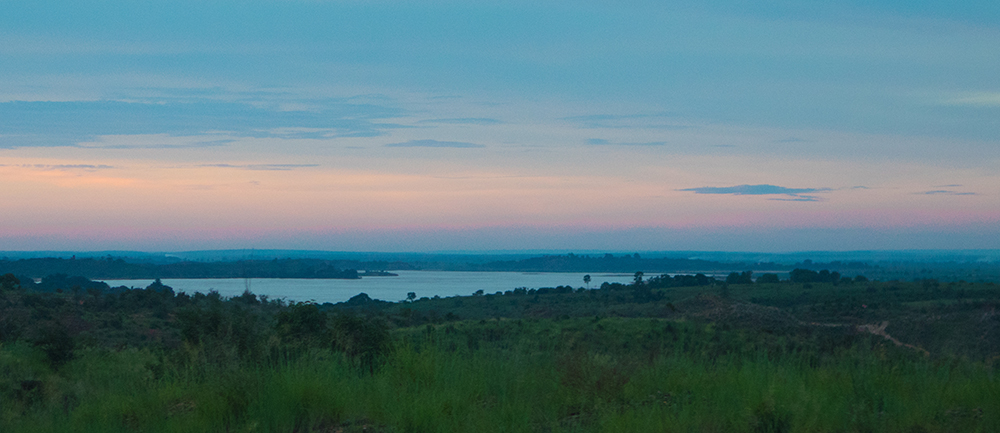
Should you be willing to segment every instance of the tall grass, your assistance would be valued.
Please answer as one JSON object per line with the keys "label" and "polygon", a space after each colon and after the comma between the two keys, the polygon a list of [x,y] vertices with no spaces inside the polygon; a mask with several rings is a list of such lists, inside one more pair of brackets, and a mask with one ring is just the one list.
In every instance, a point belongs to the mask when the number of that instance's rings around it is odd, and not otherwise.
{"label": "tall grass", "polygon": [[[56,371],[46,366],[36,348],[21,344],[0,346],[0,374],[5,388],[0,414],[0,430],[15,432],[180,432],[203,431],[285,432],[328,431],[447,432],[705,431],[732,432],[891,432],[1000,431],[1000,384],[990,367],[966,361],[937,362],[873,340],[863,340],[834,354],[776,349],[778,341],[768,345],[736,331],[720,331],[703,325],[644,319],[577,319],[566,320],[463,322],[450,326],[399,329],[394,333],[395,347],[382,366],[371,372],[337,351],[313,349],[300,356],[233,365],[192,362],[147,350],[85,350]],[[27,379],[40,383],[33,389],[19,389]]]}

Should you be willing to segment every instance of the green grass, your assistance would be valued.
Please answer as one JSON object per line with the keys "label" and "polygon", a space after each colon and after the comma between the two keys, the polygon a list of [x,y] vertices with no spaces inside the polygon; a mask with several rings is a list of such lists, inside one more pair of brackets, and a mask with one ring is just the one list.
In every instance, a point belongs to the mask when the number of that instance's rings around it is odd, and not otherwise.
{"label": "green grass", "polygon": [[406,328],[395,331],[396,348],[381,367],[370,375],[341,353],[316,349],[290,361],[232,366],[207,364],[195,369],[149,350],[84,350],[56,372],[46,367],[38,350],[23,344],[0,345],[4,386],[15,386],[17,378],[32,377],[44,382],[35,396],[12,406],[7,392],[0,417],[4,431],[49,432],[330,431],[445,432],[680,431],[758,432],[925,431],[1000,431],[996,402],[1000,400],[1000,386],[993,370],[983,364],[961,361],[937,362],[867,339],[816,360],[816,353],[760,351],[761,343],[740,333],[694,323],[644,319],[573,319],[564,320],[461,322],[449,326]]}
{"label": "green grass", "polygon": [[[184,298],[165,291],[141,290],[82,298],[70,294],[0,293],[0,432],[581,432],[904,432],[999,431],[1000,316],[994,314],[1000,294],[996,285],[875,282],[852,284],[772,284],[657,288],[646,292],[633,286],[570,293],[530,292],[341,307],[261,302],[251,295],[227,300],[212,294]],[[856,330],[856,325],[889,322],[886,331],[899,340],[929,350],[929,355]]]}

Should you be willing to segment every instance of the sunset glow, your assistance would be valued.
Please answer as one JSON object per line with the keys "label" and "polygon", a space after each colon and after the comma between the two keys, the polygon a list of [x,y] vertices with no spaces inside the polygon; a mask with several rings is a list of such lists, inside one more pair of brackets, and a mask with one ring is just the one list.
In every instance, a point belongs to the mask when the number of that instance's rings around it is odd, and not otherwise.
{"label": "sunset glow", "polygon": [[[391,8],[376,2],[261,2],[249,5],[224,2],[207,9],[172,4],[162,15],[129,3],[52,2],[0,8],[0,220],[0,250],[275,248],[343,250],[648,249],[756,250],[938,248],[995,248],[1000,237],[1000,158],[995,49],[1000,43],[997,17],[954,9],[914,8],[893,2],[838,8],[784,6],[756,11],[725,2],[687,8],[660,2],[547,6],[516,2],[457,4],[424,1]],[[227,14],[233,8],[252,8],[239,19]],[[784,243],[787,233],[815,232]]]}

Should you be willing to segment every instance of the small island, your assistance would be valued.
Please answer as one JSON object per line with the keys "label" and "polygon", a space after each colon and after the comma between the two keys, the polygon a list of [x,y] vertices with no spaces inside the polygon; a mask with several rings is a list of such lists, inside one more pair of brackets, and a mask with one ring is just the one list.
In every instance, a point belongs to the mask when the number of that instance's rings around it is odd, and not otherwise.
{"label": "small island", "polygon": [[400,275],[390,272],[383,270],[366,270],[357,274],[360,277],[396,277]]}

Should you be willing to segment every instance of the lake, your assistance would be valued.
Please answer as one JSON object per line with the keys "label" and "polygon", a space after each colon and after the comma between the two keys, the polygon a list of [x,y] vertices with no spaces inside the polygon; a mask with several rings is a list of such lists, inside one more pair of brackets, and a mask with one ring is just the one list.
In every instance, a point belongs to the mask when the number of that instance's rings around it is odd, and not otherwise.
{"label": "lake", "polygon": [[[400,276],[392,277],[367,277],[357,280],[319,279],[233,279],[161,279],[162,283],[171,287],[177,292],[195,293],[215,290],[225,297],[237,296],[243,293],[248,283],[251,292],[275,299],[285,299],[289,301],[308,301],[337,303],[363,292],[372,298],[395,302],[405,299],[408,292],[415,292],[418,297],[469,295],[478,290],[488,293],[501,292],[521,287],[534,288],[564,286],[585,287],[583,280],[585,273],[474,272],[418,271],[392,271]],[[634,274],[590,273],[592,280],[589,287],[595,288],[606,282],[630,283]],[[150,279],[137,280],[102,280],[113,287],[121,286],[144,288],[154,281]]]}

